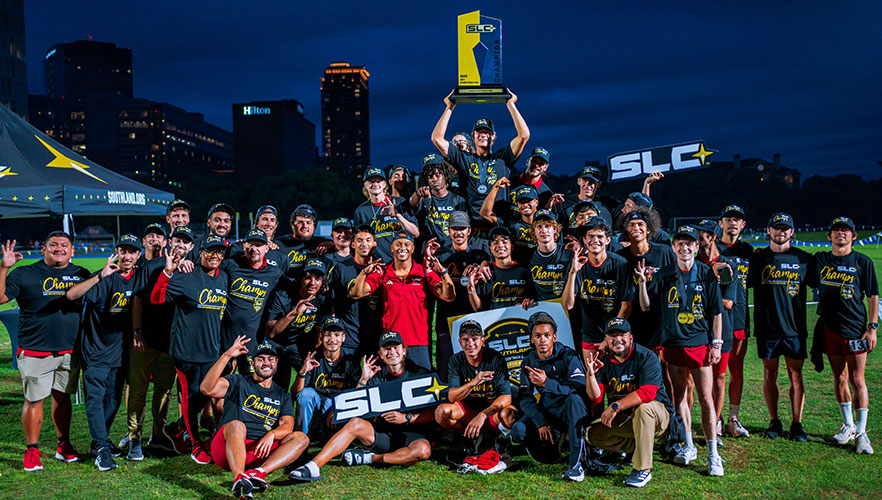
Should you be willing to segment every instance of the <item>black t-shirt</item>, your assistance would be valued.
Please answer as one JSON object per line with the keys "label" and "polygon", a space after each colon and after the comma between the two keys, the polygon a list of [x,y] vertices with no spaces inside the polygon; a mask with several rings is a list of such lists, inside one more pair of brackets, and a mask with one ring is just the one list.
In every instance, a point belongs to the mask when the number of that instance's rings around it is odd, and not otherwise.
{"label": "black t-shirt", "polygon": [[133,291],[141,300],[141,331],[145,342],[148,346],[161,352],[168,353],[170,348],[170,334],[175,312],[175,307],[173,303],[154,304],[150,301],[150,296],[155,285],[166,264],[166,257],[157,257],[146,262],[137,268]]}
{"label": "black t-shirt", "polygon": [[756,336],[765,339],[776,339],[790,337],[807,337],[806,316],[806,280],[808,263],[811,256],[803,250],[793,247],[784,252],[775,253],[768,247],[757,251],[749,262],[748,285],[754,289],[755,316],[754,324]]}
{"label": "black t-shirt", "polygon": [[[525,185],[522,176],[525,174],[515,174],[512,170],[510,180],[510,185],[508,188],[508,208],[512,216],[517,216],[519,213],[514,193],[520,187]],[[532,184],[530,185],[536,189],[538,196],[538,209],[544,209],[550,199],[554,193],[550,187],[544,182],[540,182],[538,187]]]}
{"label": "black t-shirt", "polygon": [[[287,261],[287,256],[282,247],[281,243],[276,243],[279,248],[277,249],[268,248],[265,256],[267,260],[267,264],[270,266],[280,267],[278,268],[283,269]],[[245,240],[237,240],[228,246],[225,252],[224,259],[237,259],[243,257],[245,254],[243,244]]]}
{"label": "black t-shirt", "polygon": [[485,371],[493,371],[493,378],[473,388],[462,402],[475,411],[481,411],[491,405],[496,398],[503,395],[511,395],[511,390],[508,378],[508,370],[504,357],[496,351],[485,346],[482,350],[482,359],[477,367],[470,365],[465,352],[458,352],[451,357],[448,363],[448,385],[452,388],[461,387],[474,379],[478,372]]}
{"label": "black t-shirt", "polygon": [[[629,247],[623,248],[615,253],[626,259],[635,292],[635,300],[638,287],[638,278],[634,274],[637,264],[643,259],[647,267],[653,269],[653,275],[649,278],[648,286],[653,282],[654,276],[661,268],[676,262],[676,257],[671,247],[651,242],[649,249],[644,255],[634,255]],[[659,346],[658,329],[659,325],[660,311],[655,308],[645,313],[636,303],[628,319],[633,331],[637,343],[645,347],[652,348]]]}
{"label": "black t-shirt", "polygon": [[22,349],[43,352],[55,352],[73,350],[79,328],[82,308],[80,301],[69,301],[65,295],[68,289],[88,278],[91,273],[86,269],[70,263],[64,268],[51,268],[42,259],[32,264],[18,267],[9,272],[6,282],[6,299],[11,300],[16,299],[20,309],[18,347]]}
{"label": "black t-shirt", "polygon": [[437,301],[436,331],[441,332],[448,332],[449,328],[447,318],[473,313],[468,297],[468,279],[463,275],[464,269],[470,265],[493,260],[486,248],[486,240],[479,240],[471,238],[468,249],[463,251],[456,251],[450,246],[443,246],[435,252],[435,256],[448,271],[454,286],[455,298],[453,302]]}
{"label": "black t-shirt", "polygon": [[[552,212],[564,228],[566,234],[572,234],[577,226],[576,223],[577,218],[573,211],[575,207],[581,200],[577,194],[571,194],[564,197],[564,202],[552,207]],[[616,206],[618,201],[607,197],[604,197],[593,200],[600,210],[599,216],[612,228],[614,227],[612,213],[610,206]]]}
{"label": "black t-shirt", "polygon": [[712,327],[714,316],[722,313],[723,309],[719,283],[715,275],[707,265],[694,261],[692,270],[683,272],[676,263],[666,266],[659,271],[648,287],[652,309],[660,310],[660,335],[661,345],[665,347],[693,347],[710,344],[713,339]]}
{"label": "black t-shirt", "polygon": [[734,338],[734,312],[737,306],[738,294],[741,287],[741,279],[734,278],[736,265],[734,261],[721,255],[713,262],[702,262],[712,268],[712,263],[724,263],[729,265],[733,270],[733,281],[725,285],[720,283],[721,300],[728,300],[734,303],[733,307],[729,309],[723,307],[721,317],[722,321],[721,338],[723,341],[721,352],[726,353],[731,351]]}
{"label": "black t-shirt", "polygon": [[573,257],[573,252],[564,248],[562,244],[557,244],[555,250],[548,255],[544,255],[539,249],[535,249],[530,260],[530,271],[536,291],[536,300],[549,300],[561,297],[567,280],[567,276]]}
{"label": "black t-shirt", "polygon": [[[296,346],[309,344],[314,347],[317,342],[318,325],[317,321],[329,313],[330,304],[325,295],[319,292],[311,302],[316,307],[308,309],[294,317],[284,330],[272,338],[272,341],[286,348],[297,350]],[[280,320],[293,309],[302,298],[294,287],[295,283],[286,281],[280,283],[271,295],[268,316],[270,320]]]}
{"label": "black t-shirt", "polygon": [[285,416],[294,416],[293,406],[290,393],[274,383],[268,388],[263,387],[254,381],[253,377],[236,374],[231,374],[224,377],[230,384],[224,398],[224,409],[220,423],[220,427],[234,420],[242,421],[246,428],[246,439],[253,440],[260,440],[269,431],[277,427],[280,419]]}
{"label": "black t-shirt", "polygon": [[587,261],[576,275],[575,282],[576,306],[581,314],[582,336],[583,341],[595,343],[603,342],[604,336],[604,328],[607,321],[617,315],[621,307],[622,302],[634,300],[634,290],[631,272],[625,259],[615,254],[609,254],[601,265],[596,267]]}
{"label": "black t-shirt", "polygon": [[[227,302],[228,278],[226,274],[218,269],[211,275],[207,274],[201,266],[197,265],[191,273],[175,272],[168,282],[162,302],[174,302],[175,310],[171,331],[170,353],[173,358],[194,363],[214,362],[218,359],[221,345],[220,340],[221,322]],[[161,286],[164,272],[160,277],[157,287]]]}
{"label": "black t-shirt", "polygon": [[738,239],[734,245],[728,245],[720,241],[718,247],[721,255],[730,259],[733,270],[733,276],[738,284],[736,305],[731,309],[732,322],[734,330],[745,330],[746,334],[750,332],[750,312],[748,296],[747,278],[750,259],[754,252],[753,246]]}
{"label": "black t-shirt", "polygon": [[[335,315],[343,322],[346,334],[346,338],[343,344],[344,348],[355,350],[364,342],[377,343],[382,327],[382,296],[379,288],[367,297],[357,300],[352,299],[349,295],[350,287],[360,272],[366,267],[355,262],[354,257],[350,256],[339,263],[332,269],[329,275],[329,289]],[[363,346],[365,352],[375,352],[377,345]]]}
{"label": "black t-shirt", "polygon": [[355,387],[361,375],[360,360],[350,356],[342,356],[335,362],[328,361],[322,354],[320,347],[316,357],[320,365],[304,375],[304,388],[312,388],[324,396],[331,397],[339,392]]}
{"label": "black t-shirt", "polygon": [[609,404],[619,400],[643,386],[653,386],[657,388],[654,401],[658,401],[665,405],[670,407],[670,401],[664,387],[659,360],[655,353],[638,344],[632,344],[631,350],[625,360],[620,362],[610,353],[602,355],[600,359],[603,365],[595,374],[598,385],[602,386]]}
{"label": "black t-shirt", "polygon": [[[465,188],[465,197],[469,206],[469,212],[473,220],[483,220],[480,215],[480,210],[487,194],[498,179],[504,177],[508,177],[511,169],[518,159],[509,145],[486,156],[480,156],[462,151],[451,145],[448,149],[446,160],[458,171],[460,178],[460,189]],[[496,201],[506,201],[506,195],[505,190],[499,190]]]}
{"label": "black t-shirt", "polygon": [[131,309],[135,270],[132,270],[128,277],[124,277],[118,272],[109,275],[88,290],[84,296],[85,305],[82,326],[82,336],[80,340],[80,355],[87,366],[95,366],[118,367],[122,365],[124,338],[130,338],[132,330]]}
{"label": "black t-shirt", "polygon": [[528,263],[536,246],[535,236],[530,231],[532,224],[526,222],[519,216],[515,221],[508,224],[508,228],[511,232],[512,256],[514,260]]}
{"label": "black t-shirt", "polygon": [[263,336],[260,330],[261,320],[268,297],[281,278],[282,272],[280,268],[266,263],[255,270],[243,257],[223,260],[220,269],[227,274],[229,283],[226,310],[222,323],[221,338],[221,350],[227,350],[239,335],[245,335],[249,338],[246,346],[250,352],[254,350]]}
{"label": "black t-shirt", "polygon": [[420,204],[415,208],[416,218],[419,222],[421,240],[427,241],[435,237],[440,244],[449,238],[448,223],[451,214],[455,211],[467,211],[466,199],[450,191],[443,197],[432,196],[420,199]]}
{"label": "black t-shirt", "polygon": [[511,268],[505,269],[499,268],[494,264],[491,268],[492,275],[490,280],[477,285],[476,290],[481,300],[483,310],[497,309],[517,305],[523,298],[535,298],[536,293],[529,270],[515,263]]}
{"label": "black t-shirt", "polygon": [[[272,254],[281,260],[281,266],[285,276],[292,278],[296,276],[305,264],[308,259],[317,256],[316,249],[319,244],[331,241],[326,238],[319,236],[314,236],[308,240],[300,240],[291,235],[286,235],[274,241],[278,244],[279,248]],[[322,258],[330,266],[331,263],[323,257]],[[269,251],[267,255],[268,260],[271,256]]]}
{"label": "black t-shirt", "polygon": [[[384,263],[388,264],[392,262],[391,244],[399,231],[405,231],[397,217],[382,214],[384,204],[376,205],[368,200],[355,209],[353,220],[355,226],[368,225],[373,229],[376,246],[374,250],[374,256],[382,259]],[[394,195],[391,199],[398,213],[402,214],[406,220],[416,224],[416,220],[409,209],[409,203],[403,198]]]}
{"label": "black t-shirt", "polygon": [[867,314],[864,299],[879,294],[877,278],[872,260],[863,254],[853,251],[844,256],[836,256],[828,251],[814,254],[809,263],[807,281],[808,286],[819,289],[819,299],[817,313],[828,328],[851,340],[860,338],[866,330]]}

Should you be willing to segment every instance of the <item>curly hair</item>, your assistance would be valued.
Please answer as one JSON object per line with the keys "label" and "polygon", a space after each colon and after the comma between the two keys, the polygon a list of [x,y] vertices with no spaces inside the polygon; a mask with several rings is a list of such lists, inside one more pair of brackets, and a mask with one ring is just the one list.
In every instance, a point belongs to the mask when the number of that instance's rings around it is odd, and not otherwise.
{"label": "curly hair", "polygon": [[445,177],[445,182],[449,184],[456,174],[455,170],[450,164],[443,160],[441,164],[431,164],[427,165],[421,170],[418,181],[418,187],[423,187],[428,186],[427,179],[438,172]]}
{"label": "curly hair", "polygon": [[628,213],[621,213],[617,219],[617,224],[622,232],[627,235],[626,230],[630,215],[637,213],[642,215],[642,219],[646,222],[648,230],[647,239],[655,237],[661,227],[661,218],[657,211],[653,209],[638,206]]}

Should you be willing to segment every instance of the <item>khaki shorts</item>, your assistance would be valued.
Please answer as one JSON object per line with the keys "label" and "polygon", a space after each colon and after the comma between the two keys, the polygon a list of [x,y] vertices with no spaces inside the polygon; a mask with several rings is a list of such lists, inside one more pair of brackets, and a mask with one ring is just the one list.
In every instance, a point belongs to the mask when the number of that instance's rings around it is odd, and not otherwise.
{"label": "khaki shorts", "polygon": [[24,397],[28,402],[36,402],[41,401],[50,395],[53,390],[72,395],[76,390],[80,367],[79,359],[71,353],[60,355],[52,355],[44,357],[29,356],[22,354],[17,355],[18,368],[22,378]]}

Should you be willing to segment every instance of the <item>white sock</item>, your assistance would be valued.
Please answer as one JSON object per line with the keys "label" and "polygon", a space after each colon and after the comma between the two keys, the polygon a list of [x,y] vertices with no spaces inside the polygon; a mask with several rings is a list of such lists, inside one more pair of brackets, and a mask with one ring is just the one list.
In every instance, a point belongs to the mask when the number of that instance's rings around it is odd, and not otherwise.
{"label": "white sock", "polygon": [[708,442],[708,451],[709,455],[715,455],[719,452],[717,452],[717,447],[718,443],[716,439],[712,439],[708,439],[707,444]]}
{"label": "white sock", "polygon": [[866,427],[868,415],[868,408],[858,408],[857,410],[858,420],[856,433],[866,433]]}
{"label": "white sock", "polygon": [[374,455],[374,453],[365,453],[364,456],[364,463],[366,464],[370,464],[372,463],[372,459]]}
{"label": "white sock", "polygon": [[854,423],[852,409],[852,402],[845,402],[841,403],[838,403],[839,405],[843,420],[844,423],[849,426],[854,426]]}
{"label": "white sock", "polygon": [[732,404],[729,405],[729,410],[730,418],[734,418],[733,417],[737,419],[739,415],[740,405]]}
{"label": "white sock", "polygon": [[258,467],[254,470],[261,472],[261,473],[265,473],[265,471],[262,467]]}
{"label": "white sock", "polygon": [[320,475],[320,469],[314,461],[309,461],[305,466],[310,472],[314,477]]}
{"label": "white sock", "polygon": [[690,447],[694,447],[693,441],[692,432],[685,432],[685,441],[687,446]]}
{"label": "white sock", "polygon": [[497,427],[501,433],[504,437],[508,437],[511,433],[511,429],[506,427],[500,422]]}

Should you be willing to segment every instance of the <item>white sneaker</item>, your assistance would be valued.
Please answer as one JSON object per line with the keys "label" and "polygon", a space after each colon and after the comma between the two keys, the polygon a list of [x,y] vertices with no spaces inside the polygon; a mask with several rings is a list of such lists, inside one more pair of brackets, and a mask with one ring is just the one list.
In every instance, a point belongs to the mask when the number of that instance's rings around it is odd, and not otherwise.
{"label": "white sneaker", "polygon": [[833,436],[833,440],[840,445],[846,445],[850,441],[856,437],[856,427],[847,425],[848,424],[843,423],[839,431]]}
{"label": "white sneaker", "polygon": [[860,433],[856,435],[855,441],[856,447],[856,452],[859,454],[873,454],[874,452],[869,439],[866,433]]}
{"label": "white sneaker", "polygon": [[730,417],[726,425],[726,430],[728,435],[732,437],[744,437],[746,438],[750,436],[749,431],[745,428],[741,424],[737,417]]}
{"label": "white sneaker", "polygon": [[718,437],[722,436],[723,423],[722,419],[718,419],[716,427],[716,433]]}
{"label": "white sneaker", "polygon": [[693,445],[691,446],[685,446],[681,448],[681,449],[674,458],[674,463],[681,465],[688,465],[689,463],[697,458],[697,448]]}
{"label": "white sneaker", "polygon": [[721,456],[718,454],[713,454],[708,456],[707,462],[708,466],[708,474],[711,476],[722,477],[724,474],[723,462]]}

